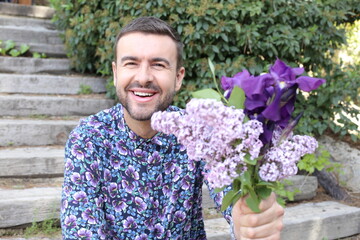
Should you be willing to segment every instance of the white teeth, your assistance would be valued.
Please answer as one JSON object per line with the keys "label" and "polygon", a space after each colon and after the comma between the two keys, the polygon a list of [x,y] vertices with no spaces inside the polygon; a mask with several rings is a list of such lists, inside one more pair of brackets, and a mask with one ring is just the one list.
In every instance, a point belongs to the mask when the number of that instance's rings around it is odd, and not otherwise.
{"label": "white teeth", "polygon": [[137,96],[145,97],[149,97],[155,95],[152,93],[139,92],[135,92],[133,93]]}

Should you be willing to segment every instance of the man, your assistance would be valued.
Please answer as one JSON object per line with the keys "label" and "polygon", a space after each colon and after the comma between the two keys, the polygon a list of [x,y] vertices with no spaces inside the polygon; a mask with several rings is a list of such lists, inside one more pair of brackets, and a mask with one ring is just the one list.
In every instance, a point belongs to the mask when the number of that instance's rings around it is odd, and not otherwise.
{"label": "man", "polygon": [[[63,239],[206,239],[201,210],[201,195],[203,163],[188,159],[185,148],[178,144],[174,136],[156,132],[150,127],[150,118],[155,111],[179,111],[180,109],[170,105],[176,92],[180,89],[185,72],[182,62],[182,44],[178,35],[167,23],[152,17],[144,17],[135,20],[122,29],[115,42],[115,59],[112,64],[114,81],[120,104],[85,119],[73,130],[66,145],[65,170],[62,200],[61,218]],[[276,203],[274,194],[259,204],[262,212],[255,214],[246,205],[244,199],[239,200],[233,207],[228,209],[224,214],[231,225],[233,234],[239,239],[279,239],[282,226],[283,209]],[[219,196],[214,197],[220,205]]]}

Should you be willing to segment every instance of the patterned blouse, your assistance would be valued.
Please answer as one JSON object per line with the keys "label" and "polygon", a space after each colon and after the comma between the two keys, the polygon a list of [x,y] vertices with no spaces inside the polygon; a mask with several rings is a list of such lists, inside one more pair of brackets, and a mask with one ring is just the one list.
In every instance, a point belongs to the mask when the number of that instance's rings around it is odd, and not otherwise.
{"label": "patterned blouse", "polygon": [[[206,239],[201,205],[204,163],[188,159],[185,148],[177,143],[176,136],[157,133],[152,139],[145,139],[138,136],[124,122],[122,106],[118,104],[110,109],[102,111],[83,120],[71,133],[66,145],[64,182],[62,194],[61,219],[63,239],[129,239],[134,240],[157,239]],[[211,193],[217,205],[221,202],[222,193],[216,195]],[[180,111],[178,107],[170,106],[167,111]],[[225,214],[226,219],[231,222],[229,210]]]}

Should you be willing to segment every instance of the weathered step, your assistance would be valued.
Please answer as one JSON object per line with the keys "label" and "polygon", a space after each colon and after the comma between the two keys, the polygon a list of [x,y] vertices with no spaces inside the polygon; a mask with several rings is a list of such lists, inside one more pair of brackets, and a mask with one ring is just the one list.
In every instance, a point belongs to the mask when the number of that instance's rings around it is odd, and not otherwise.
{"label": "weathered step", "polygon": [[15,16],[1,15],[1,12],[0,15],[0,26],[11,26],[22,27],[37,28],[41,28],[45,29],[54,30],[56,29],[54,25],[51,21],[50,19],[28,18],[30,17]]}
{"label": "weathered step", "polygon": [[62,176],[64,172],[64,146],[43,146],[41,147],[22,147],[0,148],[0,177],[25,177],[29,176],[33,177],[58,176]]}
{"label": "weathered step", "polygon": [[59,56],[66,57],[63,41],[60,37],[60,31],[33,27],[24,27],[4,26],[0,26],[0,39],[4,41],[9,40],[13,40],[17,45],[26,44],[30,47],[29,52],[35,52],[44,53],[48,56],[53,57]]}
{"label": "weathered step", "polygon": [[13,146],[24,146],[59,145],[64,145],[67,139],[69,134],[74,127],[78,124],[78,120],[47,120],[25,119],[0,119],[0,146],[6,147]]}
{"label": "weathered step", "polygon": [[61,188],[29,188],[31,189],[17,190],[10,190],[0,189],[0,228],[11,227],[34,222],[41,221],[48,219],[52,219],[59,218],[60,203],[61,195]]}
{"label": "weathered step", "polygon": [[[341,238],[351,236],[360,233],[360,208],[358,208],[331,201],[327,201],[325,202],[300,204],[293,207],[289,207],[285,209],[284,226],[281,237],[282,240],[297,240],[301,239],[317,240],[328,239],[328,240]],[[207,239],[212,240],[230,240],[229,226],[224,218],[218,218],[205,221],[205,227],[207,234]]]}
{"label": "weathered step", "polygon": [[115,104],[113,100],[104,98],[104,95],[83,95],[79,97],[71,96],[62,96],[40,95],[31,96],[14,94],[15,95],[0,95],[0,106],[2,106],[0,113],[3,116],[21,116],[40,115],[63,116],[72,116],[74,115],[79,116],[90,115],[96,113],[101,110],[109,108]]}
{"label": "weathered step", "polygon": [[23,5],[8,3],[4,3],[0,2],[0,14],[9,15],[10,15],[39,18],[51,19],[55,12],[52,8],[44,6]]}
{"label": "weathered step", "polygon": [[41,58],[19,57],[8,57],[0,56],[0,72],[5,73],[19,73],[23,74],[44,73],[65,74],[70,72],[70,61],[65,58]]}
{"label": "weathered step", "polygon": [[316,196],[316,192],[318,187],[318,181],[316,176],[295,175],[286,179],[285,184],[285,189],[292,192],[297,190],[300,192],[295,193],[294,200],[295,201],[308,200],[313,198]]}
{"label": "weathered step", "polygon": [[47,94],[76,94],[81,93],[83,87],[89,87],[93,93],[106,93],[106,80],[102,78],[94,77],[88,77],[81,75],[56,75],[34,74],[30,75],[18,74],[4,74],[0,73],[0,93],[24,93]]}

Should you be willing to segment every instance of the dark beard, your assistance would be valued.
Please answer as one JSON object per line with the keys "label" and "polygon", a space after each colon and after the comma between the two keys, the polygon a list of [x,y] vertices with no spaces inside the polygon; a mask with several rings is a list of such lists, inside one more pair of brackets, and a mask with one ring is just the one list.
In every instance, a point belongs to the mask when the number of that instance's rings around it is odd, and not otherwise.
{"label": "dark beard", "polygon": [[[171,92],[166,95],[164,101],[160,102],[157,103],[153,111],[149,113],[139,114],[135,114],[130,103],[129,105],[127,99],[122,96],[119,91],[117,91],[117,95],[121,104],[127,111],[131,118],[132,118],[138,121],[146,121],[150,120],[153,114],[154,113],[158,111],[163,111],[167,109],[171,104],[176,93],[176,91]],[[148,85],[147,83],[145,87],[142,88],[152,89],[153,90],[161,93],[161,89],[160,89],[156,86],[155,86],[150,82]],[[135,83],[130,85],[125,89],[126,92],[128,88],[135,87],[143,87],[138,84],[139,83]]]}

